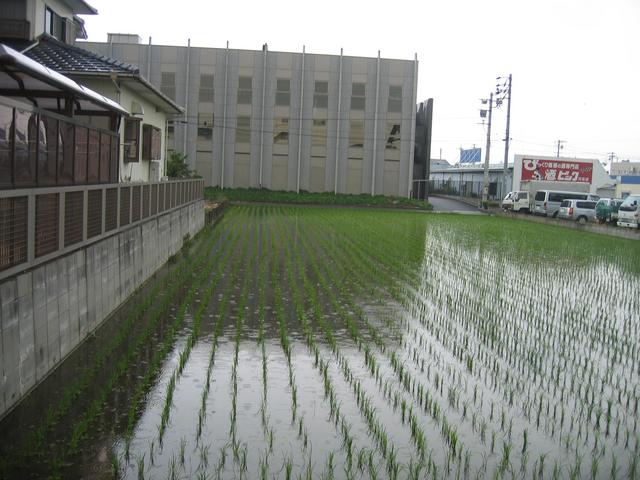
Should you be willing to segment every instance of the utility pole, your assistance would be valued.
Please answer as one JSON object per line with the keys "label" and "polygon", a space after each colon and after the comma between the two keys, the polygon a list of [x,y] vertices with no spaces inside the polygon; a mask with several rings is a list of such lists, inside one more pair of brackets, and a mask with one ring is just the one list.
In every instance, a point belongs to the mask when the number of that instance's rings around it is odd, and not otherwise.
{"label": "utility pole", "polygon": [[[505,148],[503,172],[503,191],[501,192],[501,196],[504,196],[508,190],[507,183],[508,161],[509,155],[510,133],[510,111],[511,107],[512,85],[512,76],[513,75],[509,74],[505,92],[499,88],[497,89],[497,93],[505,93],[507,100],[507,116],[506,125],[505,144]],[[498,79],[502,79],[499,76]]]}
{"label": "utility pole", "polygon": [[610,152],[606,155],[608,155],[608,158],[610,165],[613,164],[615,159],[617,159],[615,152]]}
{"label": "utility pole", "polygon": [[564,148],[563,144],[567,142],[563,140],[557,140],[557,152],[556,157],[559,158],[560,156],[560,150]]}
{"label": "utility pole", "polygon": [[483,179],[482,200],[481,204],[479,208],[487,208],[488,194],[489,163],[490,153],[491,129],[492,115],[493,95],[493,91],[490,95],[489,102],[488,120],[486,150],[485,155],[484,175]]}

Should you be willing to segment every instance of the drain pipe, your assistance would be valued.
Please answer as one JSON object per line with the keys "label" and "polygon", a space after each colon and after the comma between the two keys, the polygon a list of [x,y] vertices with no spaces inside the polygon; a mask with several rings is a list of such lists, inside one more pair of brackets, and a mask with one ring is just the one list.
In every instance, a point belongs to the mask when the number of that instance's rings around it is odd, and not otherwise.
{"label": "drain pipe", "polygon": [[220,185],[222,189],[224,189],[225,157],[226,130],[227,114],[227,103],[228,97],[227,93],[228,83],[228,61],[229,45],[229,41],[226,42],[225,61],[225,69],[224,92],[224,98],[225,98],[223,110],[222,152],[221,159],[221,172]]}
{"label": "drain pipe", "polygon": [[300,187],[300,177],[301,159],[302,133],[303,121],[302,117],[303,113],[304,83],[305,55],[305,46],[303,46],[302,59],[301,83],[300,94],[299,119],[298,146],[297,171],[297,176],[296,193],[299,193]]}
{"label": "drain pipe", "polygon": [[267,42],[263,46],[263,78],[262,93],[261,116],[261,129],[260,146],[259,169],[259,188],[262,188],[263,167],[264,147],[264,120],[265,108],[266,86],[267,61],[268,47]]}
{"label": "drain pipe", "polygon": [[338,178],[339,150],[340,128],[341,103],[342,87],[342,78],[343,56],[343,48],[341,48],[340,58],[339,63],[339,74],[338,97],[337,113],[336,136],[336,147],[335,158],[334,181],[334,194],[337,194]]}
{"label": "drain pipe", "polygon": [[375,98],[374,121],[373,144],[372,166],[371,185],[371,196],[375,196],[375,176],[377,149],[377,141],[378,119],[379,90],[380,76],[380,50],[378,50],[377,64],[376,73],[376,91]]}
{"label": "drain pipe", "polygon": [[184,115],[185,121],[185,126],[183,134],[183,154],[186,155],[187,143],[187,134],[189,130],[189,120],[188,116],[189,108],[189,93],[190,71],[190,39],[188,39],[187,51],[186,68],[185,103],[185,111]]}

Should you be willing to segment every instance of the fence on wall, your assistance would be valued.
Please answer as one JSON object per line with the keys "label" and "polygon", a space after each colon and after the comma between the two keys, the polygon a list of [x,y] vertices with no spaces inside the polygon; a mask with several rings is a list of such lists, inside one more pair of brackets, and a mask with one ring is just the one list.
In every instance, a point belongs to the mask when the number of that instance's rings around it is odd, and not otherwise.
{"label": "fence on wall", "polygon": [[0,280],[112,235],[137,223],[181,207],[203,198],[204,181],[199,178],[164,182],[119,184],[81,185],[76,186],[9,190],[0,190]]}

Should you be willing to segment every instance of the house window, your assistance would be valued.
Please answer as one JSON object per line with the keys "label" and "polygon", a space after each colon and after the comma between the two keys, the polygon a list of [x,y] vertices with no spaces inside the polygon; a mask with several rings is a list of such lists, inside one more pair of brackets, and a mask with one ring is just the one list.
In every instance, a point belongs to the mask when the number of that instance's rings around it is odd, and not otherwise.
{"label": "house window", "polygon": [[143,133],[142,156],[143,160],[159,160],[161,157],[161,130],[154,126],[147,124],[143,125]]}
{"label": "house window", "polygon": [[140,120],[138,119],[125,119],[124,134],[124,162],[138,162],[139,160]]}
{"label": "house window", "polygon": [[50,35],[61,41],[66,43],[66,23],[65,19],[57,14],[49,7],[45,7],[45,32]]}
{"label": "house window", "polygon": [[252,104],[252,77],[244,77],[239,77],[237,104]]}

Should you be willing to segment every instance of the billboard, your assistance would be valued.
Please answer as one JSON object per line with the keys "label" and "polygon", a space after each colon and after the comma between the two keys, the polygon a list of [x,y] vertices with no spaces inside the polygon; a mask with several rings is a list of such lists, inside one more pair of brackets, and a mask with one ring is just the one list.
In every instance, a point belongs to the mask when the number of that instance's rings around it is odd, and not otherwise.
{"label": "billboard", "polygon": [[540,181],[561,182],[584,183],[592,184],[593,164],[589,162],[572,161],[561,159],[554,160],[550,159],[540,159],[523,157],[522,160],[521,181]]}
{"label": "billboard", "polygon": [[460,149],[460,159],[459,164],[469,163],[477,163],[481,162],[481,148],[474,148],[472,149]]}

